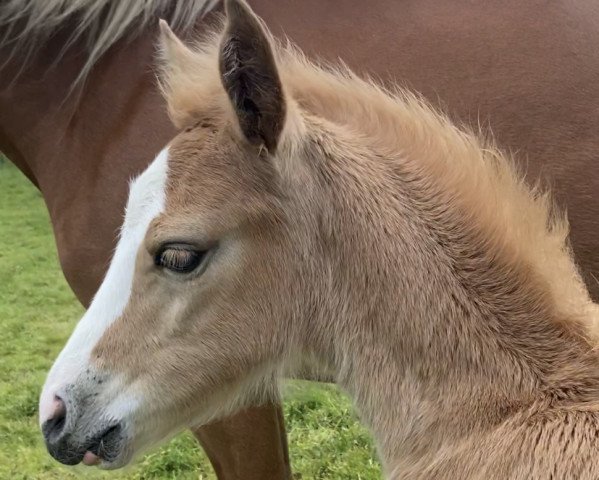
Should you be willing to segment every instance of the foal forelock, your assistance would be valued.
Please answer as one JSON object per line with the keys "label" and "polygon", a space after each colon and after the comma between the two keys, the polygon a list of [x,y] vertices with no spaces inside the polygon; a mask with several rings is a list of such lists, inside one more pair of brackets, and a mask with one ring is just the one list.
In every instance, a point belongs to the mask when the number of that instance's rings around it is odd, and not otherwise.
{"label": "foal forelock", "polygon": [[83,40],[85,44],[88,56],[75,82],[83,81],[99,58],[120,39],[137,34],[156,22],[158,18],[166,18],[175,28],[183,30],[191,28],[195,22],[217,5],[220,0],[129,0],[125,1],[105,0],[7,0],[0,3],[0,47],[9,47],[13,55],[18,54],[20,58],[27,59],[61,27],[76,18],[76,25],[65,42],[67,46]]}

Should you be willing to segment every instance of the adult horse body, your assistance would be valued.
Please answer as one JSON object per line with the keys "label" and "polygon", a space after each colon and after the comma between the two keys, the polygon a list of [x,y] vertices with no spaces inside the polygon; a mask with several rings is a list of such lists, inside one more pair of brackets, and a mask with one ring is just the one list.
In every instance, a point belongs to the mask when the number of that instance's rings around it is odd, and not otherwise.
{"label": "adult horse body", "polygon": [[[401,80],[435,100],[439,98],[456,118],[488,122],[501,145],[517,151],[535,175],[543,171],[554,183],[558,196],[569,207],[574,249],[591,293],[599,299],[597,284],[592,280],[599,270],[598,240],[599,180],[594,163],[599,141],[599,82],[599,57],[596,51],[599,16],[595,2],[558,2],[548,6],[535,2],[488,2],[478,5],[467,3],[372,1],[365,10],[362,2],[347,0],[334,5],[312,0],[301,2],[251,2],[275,32],[284,31],[307,52],[333,59],[340,55],[355,69]],[[104,54],[88,77],[84,91],[76,99],[64,100],[84,61],[82,45],[76,42],[66,53],[59,65],[47,70],[62,46],[75,19],[71,17],[59,32],[47,42],[13,84],[8,85],[22,66],[7,44],[0,50],[5,61],[0,99],[0,147],[43,192],[55,230],[60,259],[68,281],[84,304],[89,303],[103,276],[115,240],[130,176],[141,171],[174,132],[167,120],[150,70],[156,31],[153,24],[130,42],[118,41]],[[281,441],[277,409],[256,411],[243,429],[243,417],[228,425],[215,426],[205,438],[210,456],[227,478],[260,478],[285,475],[285,450]],[[11,28],[25,24],[22,18]]]}

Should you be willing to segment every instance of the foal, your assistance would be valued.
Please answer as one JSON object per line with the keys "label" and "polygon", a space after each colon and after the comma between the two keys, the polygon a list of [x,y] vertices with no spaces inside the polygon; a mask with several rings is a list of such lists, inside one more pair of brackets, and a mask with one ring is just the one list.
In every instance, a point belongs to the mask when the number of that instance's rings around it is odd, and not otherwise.
{"label": "foal", "polygon": [[40,418],[50,453],[65,463],[83,462],[113,469],[127,463],[136,452],[190,424],[204,423],[275,395],[278,378],[308,364],[331,375],[350,395],[374,434],[387,477],[413,479],[598,478],[599,366],[596,351],[598,310],[590,300],[569,252],[566,221],[553,212],[547,196],[526,189],[507,158],[403,91],[391,94],[347,72],[316,67],[291,47],[277,47],[261,23],[241,0],[228,0],[225,30],[191,51],[162,23],[162,83],[172,119],[181,132],[132,185],[121,237],[103,285],[50,372],[40,402]]}

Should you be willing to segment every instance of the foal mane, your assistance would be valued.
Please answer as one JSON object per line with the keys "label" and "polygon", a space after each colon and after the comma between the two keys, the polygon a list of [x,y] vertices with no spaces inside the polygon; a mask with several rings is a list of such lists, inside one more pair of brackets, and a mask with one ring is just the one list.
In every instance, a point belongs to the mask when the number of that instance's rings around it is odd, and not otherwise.
{"label": "foal mane", "polygon": [[345,66],[337,67],[315,65],[296,49],[288,45],[278,49],[284,84],[302,107],[348,129],[352,136],[359,135],[393,161],[402,162],[405,168],[428,181],[441,204],[454,206],[459,216],[455,221],[473,226],[479,242],[515,272],[528,270],[533,272],[535,283],[548,293],[553,302],[557,319],[582,323],[588,338],[599,339],[599,309],[591,300],[574,260],[568,238],[569,226],[565,212],[556,206],[549,191],[538,184],[529,187],[512,158],[497,148],[489,136],[474,132],[466,126],[459,127],[444,114],[436,110],[421,97],[397,86],[390,90],[369,79],[362,79]]}
{"label": "foal mane", "polygon": [[[538,186],[528,187],[511,157],[500,151],[489,139],[466,128],[459,128],[445,115],[435,110],[421,98],[398,87],[391,91],[368,79],[363,79],[344,66],[334,67],[313,63],[289,43],[284,45],[271,38],[284,88],[291,101],[289,111],[293,112],[295,103],[308,112],[324,118],[349,132],[351,138],[360,138],[392,161],[400,162],[419,176],[425,178],[438,195],[438,203],[451,206],[457,217],[452,220],[476,231],[477,240],[483,248],[550,300],[555,318],[582,326],[584,335],[594,344],[599,338],[598,309],[591,299],[576,266],[568,240],[569,228],[565,213],[556,208],[549,193]],[[212,35],[197,43],[184,62],[174,68],[165,68],[162,75],[162,87],[167,97],[171,116],[180,127],[197,110],[227,113],[227,101],[219,81],[217,63],[219,35]],[[302,136],[297,127],[293,113],[289,115],[285,134],[290,151],[297,151],[293,143]]]}
{"label": "foal mane", "polygon": [[0,48],[10,48],[10,58],[18,54],[25,64],[38,48],[51,38],[55,31],[70,22],[75,26],[69,34],[64,46],[53,61],[58,62],[69,46],[83,40],[86,49],[87,58],[74,84],[84,81],[94,65],[103,54],[120,39],[133,36],[140,33],[150,24],[154,24],[158,18],[166,18],[175,28],[183,30],[191,28],[196,21],[216,6],[219,0],[39,0],[0,0],[0,27],[4,32],[0,34]]}

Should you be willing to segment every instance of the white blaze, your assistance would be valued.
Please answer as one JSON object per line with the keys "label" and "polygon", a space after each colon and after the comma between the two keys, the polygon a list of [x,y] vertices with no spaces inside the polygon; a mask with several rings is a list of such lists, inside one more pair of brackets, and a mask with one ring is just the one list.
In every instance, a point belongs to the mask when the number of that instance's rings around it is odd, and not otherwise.
{"label": "white blaze", "polygon": [[46,380],[40,400],[40,423],[44,422],[52,413],[52,401],[55,395],[59,395],[65,387],[77,381],[90,365],[90,355],[94,347],[111,323],[121,315],[128,302],[132,286],[136,256],[146,234],[150,222],[163,211],[165,200],[165,188],[167,173],[168,149],[165,148],[139,177],[131,182],[125,217],[117,247],[106,275],[88,310],[81,319],[50,371]]}

